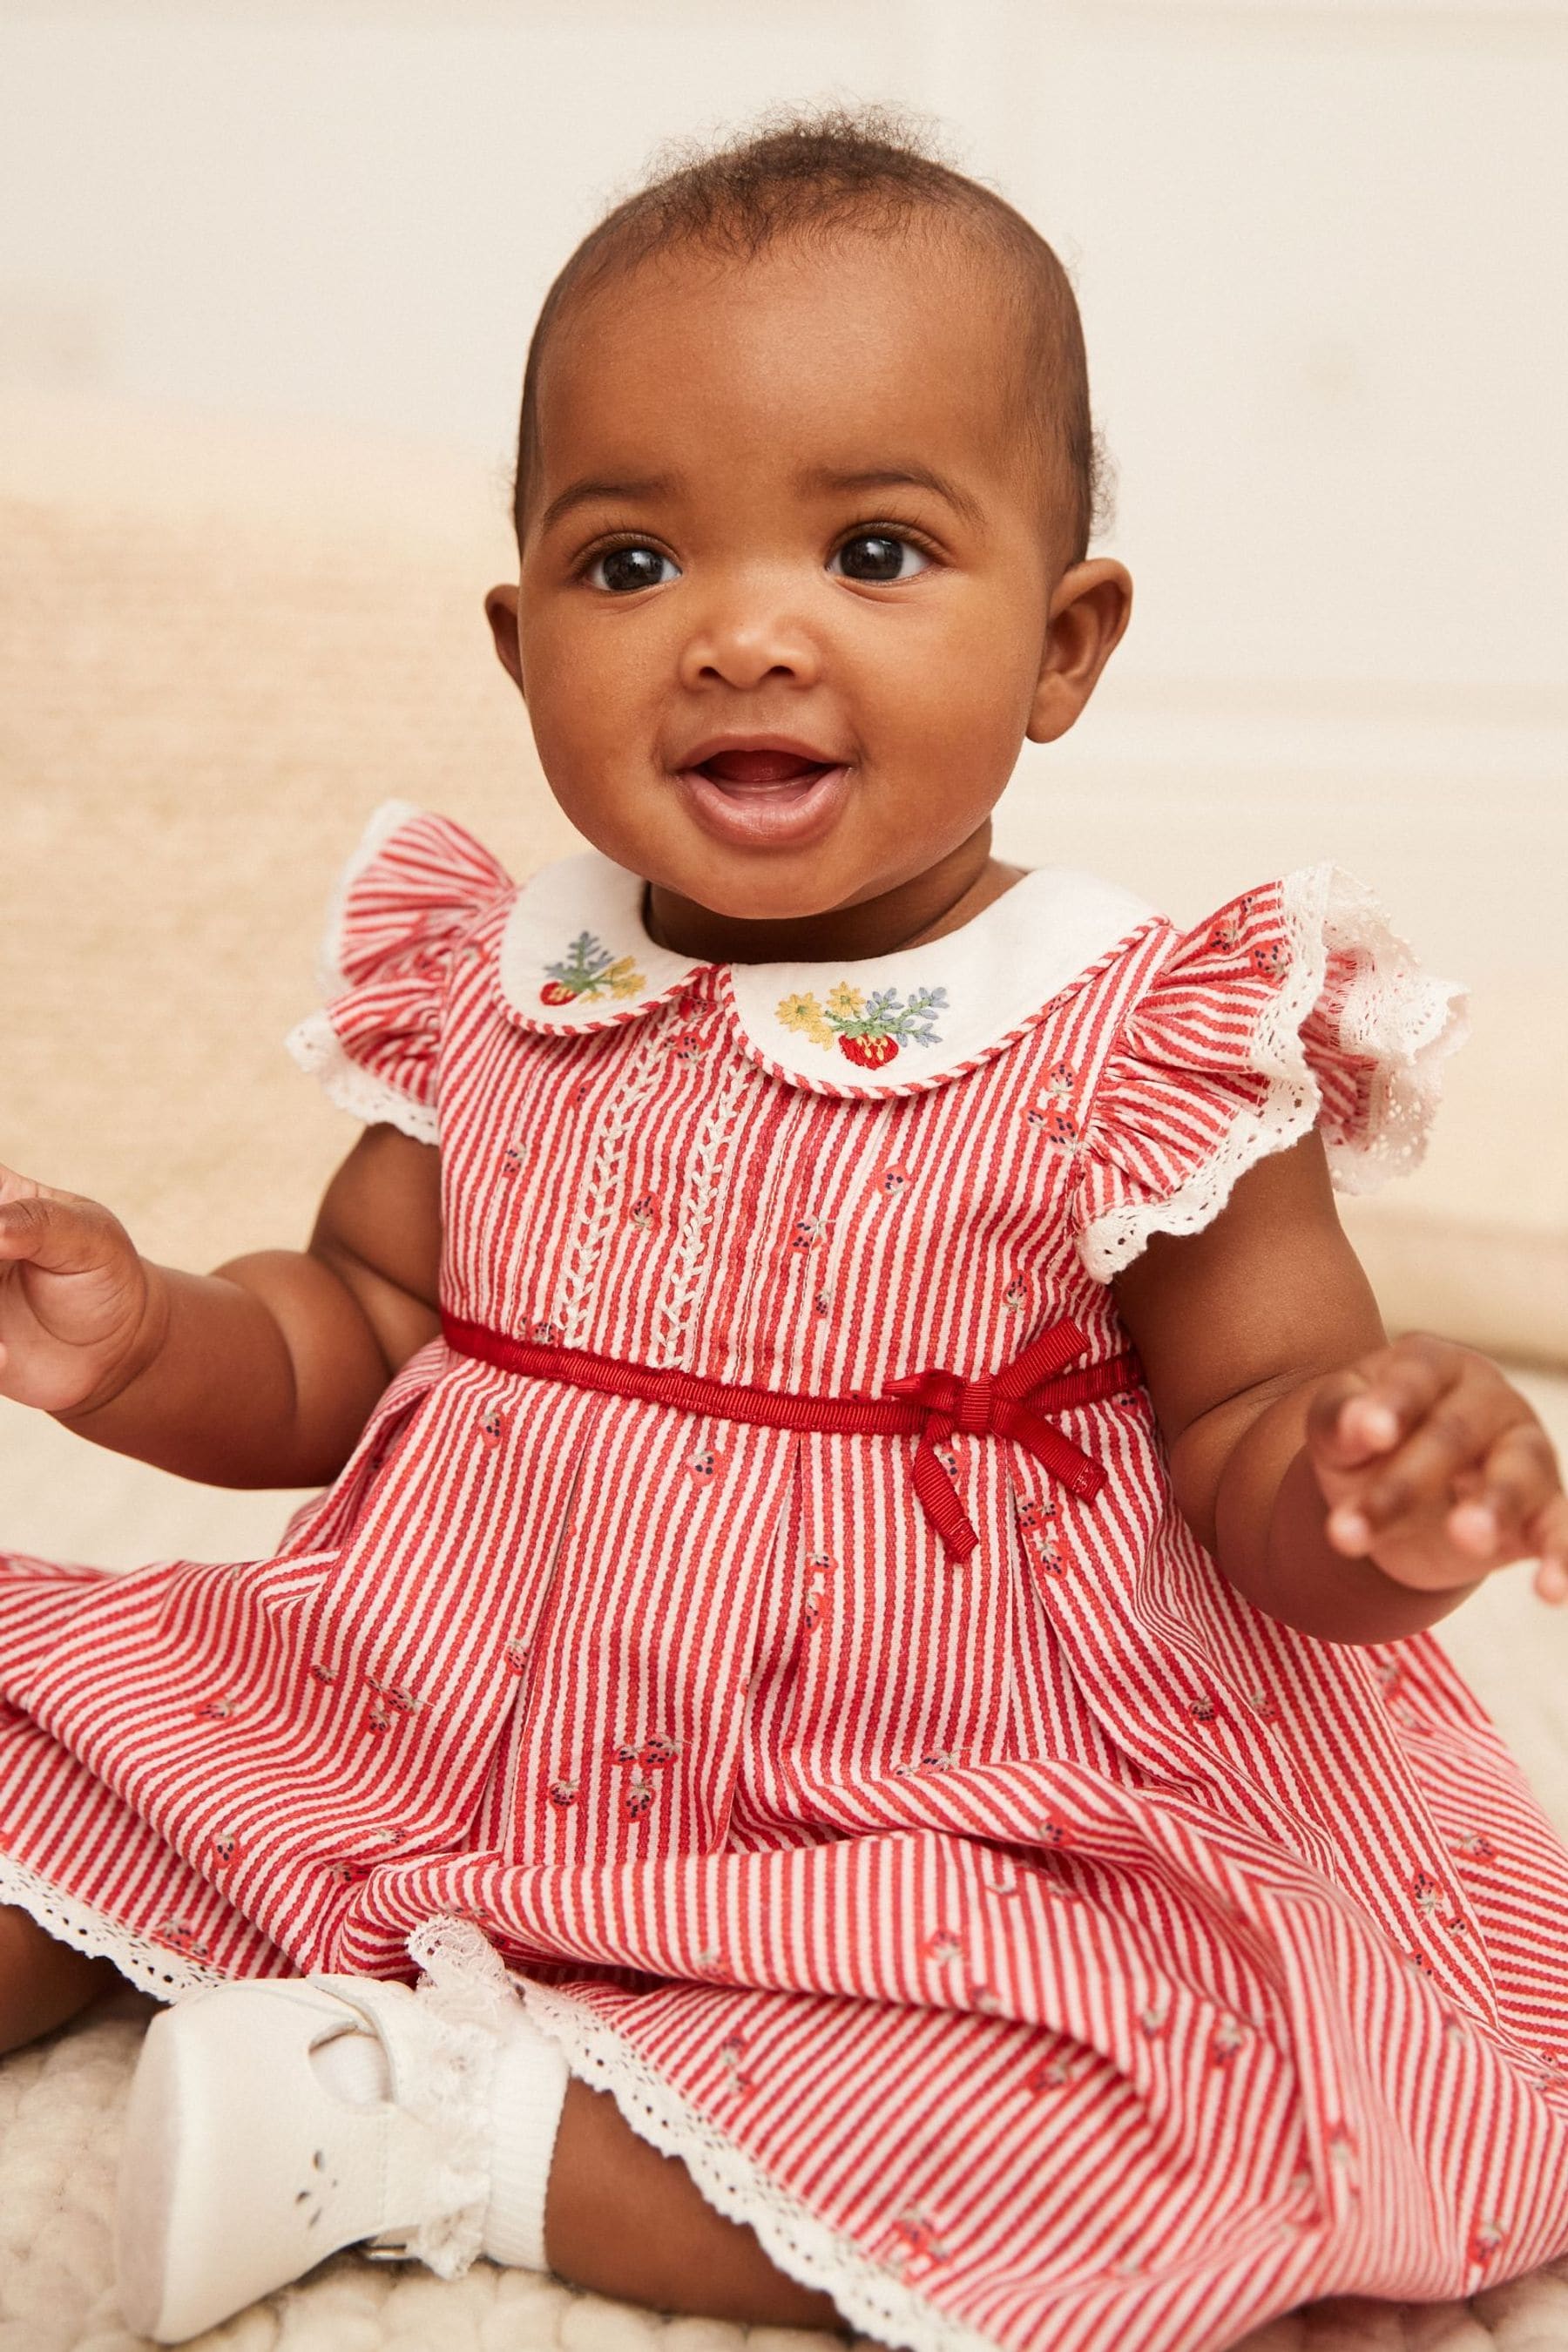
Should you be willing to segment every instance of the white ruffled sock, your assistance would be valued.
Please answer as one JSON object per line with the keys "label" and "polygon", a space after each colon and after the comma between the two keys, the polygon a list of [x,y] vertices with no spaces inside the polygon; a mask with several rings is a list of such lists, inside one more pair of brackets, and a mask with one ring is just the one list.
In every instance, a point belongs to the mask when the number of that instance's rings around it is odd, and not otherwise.
{"label": "white ruffled sock", "polygon": [[[509,2017],[497,2055],[492,2084],[492,2135],[489,2199],[483,2225],[481,2252],[498,2264],[547,2271],[543,2222],[548,2179],[569,2077],[567,2063],[558,2046],[531,2022],[520,2000]],[[353,2105],[369,2105],[389,2096],[390,2073],[382,2043],[372,2034],[349,2031],[315,2048],[311,2060],[327,2089]]]}

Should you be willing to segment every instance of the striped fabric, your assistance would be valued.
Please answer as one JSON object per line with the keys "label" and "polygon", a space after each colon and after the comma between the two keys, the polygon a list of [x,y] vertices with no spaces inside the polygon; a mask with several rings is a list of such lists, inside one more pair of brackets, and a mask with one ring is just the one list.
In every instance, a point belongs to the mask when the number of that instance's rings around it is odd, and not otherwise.
{"label": "striped fabric", "polygon": [[[1091,1502],[1058,1489],[1023,1449],[959,1434],[943,1450],[978,1548],[952,1561],[910,1492],[911,1438],[733,1424],[500,1370],[434,1342],[402,1369],[339,1480],[265,1562],[156,1565],[110,1581],[13,1558],[1,1582],[0,1890],[159,1990],[301,1967],[406,1973],[408,1934],[443,1911],[474,1917],[527,1978],[531,2008],[648,2138],[680,2154],[707,2196],[868,2334],[926,2352],[1177,2352],[1227,2344],[1274,2313],[1331,2292],[1443,2300],[1531,2268],[1568,2248],[1568,1862],[1490,1723],[1430,1640],[1335,1649],[1264,1618],[1231,1589],[1176,1516],[1142,1391],[1062,1412],[1058,1426],[1110,1473]],[[1039,1005],[1021,1024],[1010,971],[990,1043],[965,1004],[963,1061],[933,1086],[909,1024],[846,971],[785,994],[825,1075],[797,1084],[768,1049],[764,976],[658,962],[568,908],[533,965],[518,946],[518,898],[488,856],[447,822],[396,814],[353,867],[329,963],[339,995],[299,1045],[343,1099],[441,1143],[447,1311],[514,1337],[757,1387],[851,1395],[933,1365],[979,1379],[1068,1316],[1100,1362],[1126,1344],[1104,1279],[1155,1231],[1201,1225],[1242,1168],[1320,1119],[1344,1173],[1410,1155],[1454,1016],[1350,885],[1321,870],[1252,892],[1191,935],[1143,916],[1065,981],[1041,940]],[[900,1006],[978,984],[986,915],[924,950]]]}

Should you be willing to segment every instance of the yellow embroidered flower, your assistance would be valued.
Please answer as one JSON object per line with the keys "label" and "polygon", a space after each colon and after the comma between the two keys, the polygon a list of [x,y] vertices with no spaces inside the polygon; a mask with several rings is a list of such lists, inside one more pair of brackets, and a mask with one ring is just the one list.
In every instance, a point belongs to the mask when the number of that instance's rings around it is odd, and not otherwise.
{"label": "yellow embroidered flower", "polygon": [[827,1012],[842,1020],[858,1020],[865,1013],[865,1002],[862,992],[849,984],[842,982],[835,985],[827,998]]}
{"label": "yellow embroidered flower", "polygon": [[647,985],[645,976],[636,969],[633,959],[627,955],[612,963],[601,976],[601,984],[606,987],[613,997],[623,999],[640,994]]}
{"label": "yellow embroidered flower", "polygon": [[835,1034],[814,994],[809,992],[785,997],[776,1006],[776,1016],[783,1025],[803,1032],[816,1044],[831,1046]]}

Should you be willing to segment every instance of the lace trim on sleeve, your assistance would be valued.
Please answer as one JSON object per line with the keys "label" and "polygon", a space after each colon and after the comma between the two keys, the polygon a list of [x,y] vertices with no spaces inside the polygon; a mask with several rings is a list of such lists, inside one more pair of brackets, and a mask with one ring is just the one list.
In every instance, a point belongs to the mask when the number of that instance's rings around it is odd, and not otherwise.
{"label": "lace trim on sleeve", "polygon": [[[1284,880],[1282,908],[1289,952],[1288,974],[1258,1020],[1252,1041],[1251,1067],[1268,1082],[1260,1106],[1240,1110],[1217,1150],[1167,1197],[1121,1202],[1086,1226],[1079,1243],[1082,1263],[1094,1279],[1108,1281],[1142,1253],[1153,1233],[1193,1234],[1213,1222],[1244,1171],[1321,1125],[1331,1171],[1339,1190],[1363,1193],[1419,1163],[1441,1090],[1441,1065],[1468,1034],[1461,987],[1424,973],[1371,893],[1342,870],[1327,864],[1298,871]],[[1349,1069],[1362,1064],[1359,1085],[1321,1083],[1309,1050],[1309,1032],[1316,1027]]]}
{"label": "lace trim on sleeve", "polygon": [[300,1068],[317,1076],[333,1105],[368,1124],[388,1123],[416,1141],[434,1145],[439,1141],[437,1115],[434,1107],[422,1105],[359,1065],[344,1051],[327,1013],[319,1011],[300,1023],[285,1038],[286,1048]]}

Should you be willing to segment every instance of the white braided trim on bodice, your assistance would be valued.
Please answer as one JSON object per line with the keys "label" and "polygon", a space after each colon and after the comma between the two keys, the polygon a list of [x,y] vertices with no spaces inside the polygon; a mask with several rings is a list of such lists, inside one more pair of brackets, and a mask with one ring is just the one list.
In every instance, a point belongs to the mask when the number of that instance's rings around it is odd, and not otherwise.
{"label": "white braided trim on bodice", "polygon": [[439,1139],[437,1109],[418,1103],[353,1060],[343,1048],[327,1012],[320,1010],[297,1024],[285,1040],[286,1048],[300,1068],[317,1076],[333,1105],[368,1124],[388,1123],[418,1142],[435,1144]]}
{"label": "white braided trim on bodice", "polygon": [[1210,1159],[1164,1200],[1122,1203],[1092,1221],[1079,1238],[1081,1260],[1092,1278],[1107,1282],[1142,1252],[1153,1233],[1191,1234],[1210,1224],[1247,1168],[1299,1141],[1316,1123],[1322,1097],[1301,1041],[1302,1029],[1322,992],[1330,953],[1359,950],[1363,961],[1340,1015],[1340,1034],[1349,1050],[1376,1062],[1363,1130],[1352,1138],[1325,1138],[1331,1174],[1338,1190],[1363,1193],[1419,1163],[1441,1091],[1441,1065],[1468,1034],[1462,987],[1425,973],[1369,890],[1337,866],[1323,864],[1290,874],[1283,883],[1283,912],[1290,960],[1287,977],[1258,1019],[1251,1066],[1268,1082],[1259,1108],[1241,1110]]}

